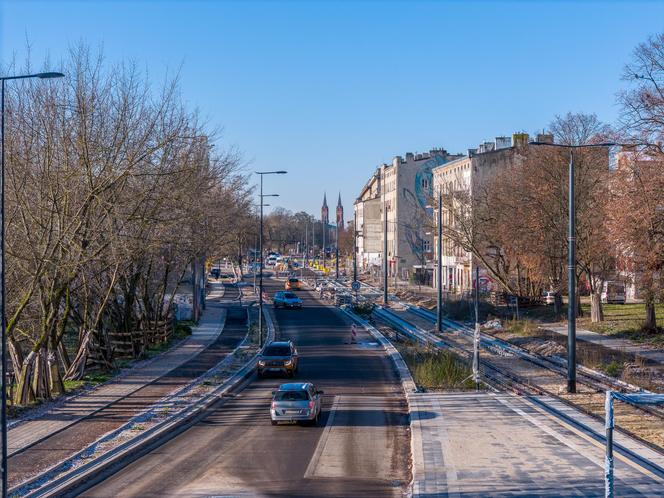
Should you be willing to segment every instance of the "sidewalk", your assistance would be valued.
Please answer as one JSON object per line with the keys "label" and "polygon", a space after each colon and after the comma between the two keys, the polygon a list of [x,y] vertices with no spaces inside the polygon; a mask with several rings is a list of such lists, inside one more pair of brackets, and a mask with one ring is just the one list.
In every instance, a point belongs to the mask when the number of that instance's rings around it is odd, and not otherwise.
{"label": "sidewalk", "polygon": [[[584,329],[576,329],[576,339],[583,341],[599,345],[616,351],[633,354],[656,363],[664,364],[664,351],[660,349],[653,349],[649,346],[633,342],[627,339],[613,338],[609,336],[597,333]],[[543,330],[548,330],[567,337],[567,324],[562,325],[546,325],[538,327]]]}
{"label": "sidewalk", "polygon": [[[410,393],[409,401],[412,420],[413,480],[413,497],[424,498],[456,496],[482,496],[505,497],[527,494],[531,496],[604,496],[604,448],[587,432],[572,426],[549,413],[527,398],[506,394],[470,393],[433,393]],[[662,496],[662,478],[626,462],[621,454],[616,454],[615,465],[616,490],[622,496]],[[664,457],[648,447],[620,433],[615,433],[615,442],[641,455],[660,466],[664,463]],[[546,402],[565,412],[598,434],[604,434],[603,423],[544,396]]]}
{"label": "sidewalk", "polygon": [[206,309],[197,326],[192,328],[192,335],[168,351],[141,365],[132,368],[98,387],[66,399],[60,404],[31,419],[16,422],[8,431],[8,455],[10,456],[46,437],[54,434],[101,409],[142,388],[186,362],[207,348],[222,332],[226,314],[226,310],[222,307],[221,300],[224,294],[223,284],[212,283],[212,289],[206,299]]}

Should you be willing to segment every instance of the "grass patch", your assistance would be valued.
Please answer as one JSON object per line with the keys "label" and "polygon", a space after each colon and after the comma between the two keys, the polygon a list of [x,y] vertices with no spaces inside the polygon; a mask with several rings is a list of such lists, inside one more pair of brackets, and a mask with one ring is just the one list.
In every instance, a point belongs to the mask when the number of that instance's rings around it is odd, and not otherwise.
{"label": "grass patch", "polygon": [[523,319],[519,320],[510,320],[503,322],[503,327],[505,332],[510,333],[514,335],[526,337],[532,336],[536,334],[538,330],[538,324],[534,320],[530,319]]}
{"label": "grass patch", "polygon": [[65,392],[69,393],[78,389],[82,387],[86,384],[86,382],[82,380],[65,380],[63,381]]}
{"label": "grass patch", "polygon": [[192,327],[196,325],[194,321],[188,320],[184,321],[176,321],[173,332],[173,337],[177,339],[181,339],[186,337],[192,334]]}
{"label": "grass patch", "polygon": [[396,344],[408,366],[418,387],[428,390],[474,390],[475,385],[470,377],[472,373],[471,369],[449,351],[431,351],[412,344]]}
{"label": "grass patch", "polygon": [[600,365],[600,369],[604,371],[608,375],[613,377],[617,377],[621,373],[623,366],[623,364],[615,360],[614,360],[606,364]]}
{"label": "grass patch", "polygon": [[655,309],[657,322],[660,326],[658,331],[649,330],[644,328],[645,316],[645,307],[643,303],[625,304],[603,304],[604,322],[594,323],[590,322],[590,305],[582,303],[584,315],[577,320],[578,327],[587,329],[597,333],[631,340],[636,342],[650,344],[658,346],[664,346],[664,331],[661,327],[664,323],[664,304],[656,304]]}

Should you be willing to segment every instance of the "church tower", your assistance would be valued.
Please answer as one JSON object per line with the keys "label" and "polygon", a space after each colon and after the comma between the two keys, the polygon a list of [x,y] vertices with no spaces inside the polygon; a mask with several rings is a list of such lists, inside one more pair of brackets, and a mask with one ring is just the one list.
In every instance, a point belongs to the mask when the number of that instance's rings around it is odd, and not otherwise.
{"label": "church tower", "polygon": [[344,228],[344,216],[343,207],[341,201],[340,193],[339,192],[338,203],[336,209],[336,222],[339,229],[339,230],[343,230]]}
{"label": "church tower", "polygon": [[326,195],[324,192],[324,197],[323,204],[321,210],[321,221],[325,227],[330,224],[329,223],[329,211],[326,199]]}

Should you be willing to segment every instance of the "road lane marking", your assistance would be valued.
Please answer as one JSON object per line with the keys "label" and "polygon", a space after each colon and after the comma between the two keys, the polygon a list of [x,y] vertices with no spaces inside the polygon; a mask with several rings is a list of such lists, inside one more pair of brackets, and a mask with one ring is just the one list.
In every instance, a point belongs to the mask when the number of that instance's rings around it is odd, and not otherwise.
{"label": "road lane marking", "polygon": [[329,439],[329,435],[332,428],[339,401],[340,396],[335,396],[326,424],[325,428],[314,453],[306,470],[304,475],[304,479],[313,477],[317,466],[321,456]]}

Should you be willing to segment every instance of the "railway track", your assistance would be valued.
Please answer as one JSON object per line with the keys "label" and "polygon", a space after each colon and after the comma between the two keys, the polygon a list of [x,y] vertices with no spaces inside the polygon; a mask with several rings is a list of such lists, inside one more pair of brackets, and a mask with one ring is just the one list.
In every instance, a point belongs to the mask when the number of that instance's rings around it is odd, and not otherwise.
{"label": "railway track", "polygon": [[[603,420],[605,391],[609,389],[625,392],[638,392],[639,388],[585,369],[579,372],[577,384],[577,394],[566,394],[566,373],[564,368],[557,362],[484,334],[481,341],[481,367],[484,380],[493,388],[509,390],[521,394],[550,396],[571,406],[598,420]],[[435,318],[413,311],[407,304],[402,311],[378,307],[374,313],[377,319],[422,344],[428,344],[443,350],[448,350],[460,357],[469,360],[472,356],[472,332],[460,324],[447,320],[445,324],[444,338],[429,331],[435,322]],[[664,414],[661,409],[621,403],[616,405],[616,422],[620,430],[660,453],[664,453]]]}

